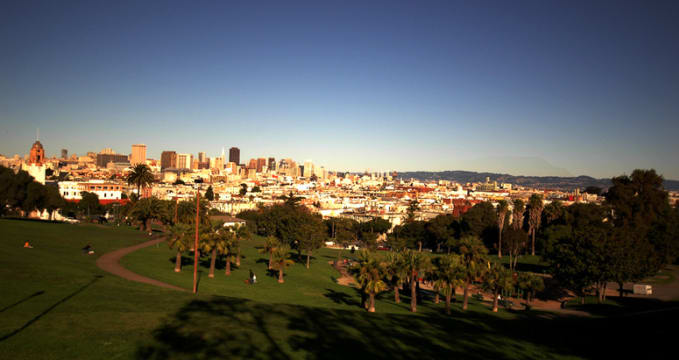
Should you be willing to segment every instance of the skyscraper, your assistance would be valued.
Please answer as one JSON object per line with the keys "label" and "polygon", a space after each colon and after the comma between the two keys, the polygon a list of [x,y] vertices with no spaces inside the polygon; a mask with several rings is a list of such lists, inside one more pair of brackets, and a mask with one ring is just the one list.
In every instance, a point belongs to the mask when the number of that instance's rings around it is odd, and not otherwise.
{"label": "skyscraper", "polygon": [[311,160],[306,160],[304,163],[304,170],[302,176],[306,178],[310,178],[312,176],[313,172],[313,164]]}
{"label": "skyscraper", "polygon": [[263,172],[264,168],[267,164],[267,159],[265,158],[258,158],[257,161],[257,167],[256,165],[257,171],[259,173]]}
{"label": "skyscraper", "polygon": [[167,168],[176,168],[177,166],[177,153],[174,151],[163,151],[161,154],[161,170],[163,170]]}
{"label": "skyscraper", "polygon": [[269,157],[268,160],[268,164],[267,166],[269,171],[273,171],[276,170],[276,162],[274,157]]}
{"label": "skyscraper", "polygon": [[177,154],[177,166],[175,166],[179,169],[189,169],[191,168],[192,158],[192,154]]}
{"label": "skyscraper", "polygon": [[132,152],[130,160],[130,165],[134,166],[138,164],[145,164],[146,160],[146,145],[142,144],[135,144],[133,145],[132,146]]}
{"label": "skyscraper", "polygon": [[202,163],[206,162],[206,159],[205,152],[199,152],[198,155],[198,160],[201,164]]}
{"label": "skyscraper", "polygon": [[240,149],[236,147],[232,147],[229,151],[229,162],[233,162],[237,164],[240,164]]}
{"label": "skyscraper", "polygon": [[68,150],[66,149],[61,149],[61,158],[63,159],[67,159],[68,157]]}

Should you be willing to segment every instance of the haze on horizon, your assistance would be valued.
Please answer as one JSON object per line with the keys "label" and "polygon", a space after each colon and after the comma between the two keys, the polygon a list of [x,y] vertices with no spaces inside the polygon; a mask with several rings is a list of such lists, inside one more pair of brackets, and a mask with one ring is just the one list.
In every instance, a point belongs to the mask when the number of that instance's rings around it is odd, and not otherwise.
{"label": "haze on horizon", "polygon": [[223,147],[239,146],[243,161],[253,157],[309,159],[332,170],[471,170],[527,175],[587,175],[604,178],[630,172],[636,168],[654,168],[667,179],[679,179],[678,145],[679,121],[679,1],[531,1],[325,2],[303,1],[251,3],[247,2],[129,1],[5,1],[0,6],[0,155],[26,154],[40,127],[40,139],[51,157],[64,148],[79,154],[108,147],[128,154],[132,143],[146,143],[149,157],[158,158],[162,150],[219,155]]}

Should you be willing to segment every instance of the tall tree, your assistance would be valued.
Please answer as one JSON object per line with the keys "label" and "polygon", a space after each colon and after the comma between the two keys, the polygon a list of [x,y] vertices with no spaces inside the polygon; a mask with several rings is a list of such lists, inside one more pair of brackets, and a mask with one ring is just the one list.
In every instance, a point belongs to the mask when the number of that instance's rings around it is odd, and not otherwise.
{"label": "tall tree", "polygon": [[286,244],[278,246],[273,253],[273,268],[278,270],[278,283],[284,283],[284,269],[294,263],[290,258],[290,247]]}
{"label": "tall tree", "polygon": [[150,168],[145,164],[138,164],[133,167],[131,172],[127,175],[127,181],[129,185],[135,185],[137,188],[137,193],[141,198],[141,188],[147,186],[153,182],[154,178]]}
{"label": "tall tree", "polygon": [[267,236],[265,239],[265,244],[261,251],[259,252],[268,254],[268,263],[267,267],[270,271],[272,268],[273,257],[273,253],[277,246],[279,246],[280,242],[279,241],[276,237],[272,236]]}
{"label": "tall tree", "polygon": [[206,191],[204,197],[206,199],[209,201],[213,201],[215,196],[214,193],[212,186],[210,185]]}
{"label": "tall tree", "polygon": [[176,272],[180,272],[181,270],[182,261],[181,261],[183,253],[189,250],[192,245],[191,236],[191,227],[184,224],[179,223],[170,227],[170,236],[168,242],[170,248],[177,250],[175,267],[174,270]]}
{"label": "tall tree", "polygon": [[496,263],[492,263],[485,272],[482,284],[483,288],[491,293],[493,298],[492,312],[498,312],[498,295],[504,290],[510,289],[514,286],[513,273],[501,264]]}
{"label": "tall tree", "polygon": [[411,312],[417,312],[417,284],[419,283],[419,279],[425,277],[427,271],[429,271],[431,264],[429,257],[421,252],[417,252],[410,250],[408,250],[403,253],[404,266],[409,280],[411,291]]}
{"label": "tall tree", "polygon": [[512,221],[512,227],[515,229],[520,229],[523,227],[523,223],[525,208],[525,203],[519,199],[513,200]]}
{"label": "tall tree", "polygon": [[202,251],[206,253],[210,254],[210,265],[208,277],[210,278],[214,278],[215,265],[220,243],[218,231],[222,228],[220,224],[217,223],[206,226],[201,227],[200,242],[200,246]]}
{"label": "tall tree", "polygon": [[518,262],[518,260],[526,246],[528,241],[528,237],[526,233],[521,229],[516,229],[511,227],[504,230],[504,242],[506,246],[506,252],[509,257],[509,265],[511,270],[515,270]]}
{"label": "tall tree", "polygon": [[483,267],[487,262],[486,257],[487,249],[477,237],[471,236],[465,236],[460,240],[460,244],[458,250],[461,256],[461,259],[464,266],[465,276],[463,295],[463,310],[467,310],[468,304],[469,286],[483,273]]}
{"label": "tall tree", "polygon": [[396,303],[400,303],[400,299],[399,288],[403,285],[404,279],[408,277],[402,255],[395,252],[391,251],[386,254],[385,274],[386,282],[393,290],[394,294],[394,300]]}
{"label": "tall tree", "polygon": [[438,274],[438,279],[442,282],[445,298],[445,307],[447,315],[451,313],[451,300],[455,295],[455,289],[458,287],[463,285],[466,273],[464,265],[460,256],[455,254],[449,254],[439,258],[436,262],[436,266]]}
{"label": "tall tree", "polygon": [[135,203],[130,211],[129,215],[140,222],[140,230],[144,230],[148,232],[152,232],[151,221],[155,219],[160,220],[163,216],[163,211],[167,209],[163,205],[162,201],[154,197],[146,198],[139,200]]}
{"label": "tall tree", "polygon": [[505,200],[500,200],[496,209],[497,211],[497,215],[498,237],[498,258],[502,258],[502,233],[504,226],[506,217],[508,210],[508,202]]}
{"label": "tall tree", "polygon": [[368,251],[362,250],[357,257],[357,263],[355,268],[357,273],[357,279],[363,292],[368,295],[368,302],[367,310],[370,312],[375,312],[375,295],[389,288],[383,280],[385,273],[385,267],[383,262],[376,256]]}
{"label": "tall tree", "polygon": [[529,207],[528,211],[529,215],[528,221],[529,229],[529,233],[531,236],[531,255],[535,256],[535,239],[536,233],[540,226],[542,217],[543,205],[543,199],[541,195],[533,194],[529,200]]}
{"label": "tall tree", "polygon": [[249,240],[252,236],[249,230],[246,226],[238,226],[234,229],[233,229],[236,240],[236,266],[240,267],[241,263],[241,242],[245,240]]}

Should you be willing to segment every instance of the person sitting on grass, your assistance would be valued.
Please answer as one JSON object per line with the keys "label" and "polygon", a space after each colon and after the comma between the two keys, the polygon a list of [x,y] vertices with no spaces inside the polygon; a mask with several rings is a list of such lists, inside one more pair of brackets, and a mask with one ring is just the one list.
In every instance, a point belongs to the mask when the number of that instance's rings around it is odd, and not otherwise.
{"label": "person sitting on grass", "polygon": [[87,244],[82,250],[84,254],[88,254],[89,255],[94,254],[94,251],[90,244]]}

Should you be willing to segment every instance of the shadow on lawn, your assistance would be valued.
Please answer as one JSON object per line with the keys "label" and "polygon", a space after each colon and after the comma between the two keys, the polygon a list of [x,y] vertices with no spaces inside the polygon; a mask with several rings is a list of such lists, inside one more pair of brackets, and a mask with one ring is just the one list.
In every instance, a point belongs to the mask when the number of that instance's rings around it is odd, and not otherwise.
{"label": "shadow on lawn", "polygon": [[[34,323],[47,314],[59,305],[66,302],[92,285],[104,276],[96,275],[92,280],[72,293],[68,295],[51,306],[27,322],[21,327],[4,336],[0,337],[0,342],[4,341],[16,335]],[[27,300],[32,297],[34,297],[45,292],[39,292],[35,294],[24,300]],[[3,311],[7,309],[6,307]]]}
{"label": "shadow on lawn", "polygon": [[16,302],[1,309],[0,308],[0,313],[1,313],[20,304],[33,298],[41,295],[45,293],[45,292],[46,291],[43,290],[36,292]]}
{"label": "shadow on lawn", "polygon": [[609,355],[615,352],[615,344],[630,344],[644,341],[640,324],[619,318],[613,326],[607,319],[596,319],[569,317],[546,319],[535,313],[514,313],[514,319],[509,320],[481,311],[463,312],[455,305],[451,316],[444,315],[442,306],[423,304],[417,307],[423,311],[417,314],[402,314],[368,313],[359,309],[357,298],[330,290],[326,295],[335,301],[357,306],[357,310],[342,310],[282,304],[270,304],[241,299],[221,297],[191,301],[153,332],[153,340],[138,347],[136,357],[142,359],[216,358],[273,359],[306,358],[311,359],[333,359],[360,358],[383,359],[442,358],[550,358],[558,355],[592,357],[598,353]]}

